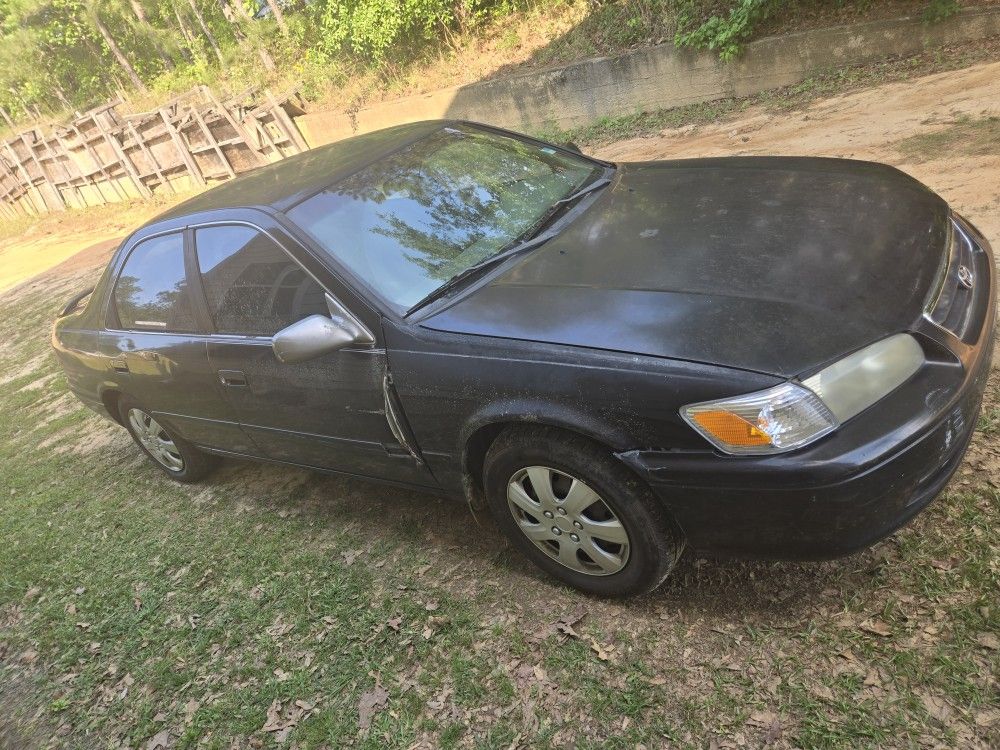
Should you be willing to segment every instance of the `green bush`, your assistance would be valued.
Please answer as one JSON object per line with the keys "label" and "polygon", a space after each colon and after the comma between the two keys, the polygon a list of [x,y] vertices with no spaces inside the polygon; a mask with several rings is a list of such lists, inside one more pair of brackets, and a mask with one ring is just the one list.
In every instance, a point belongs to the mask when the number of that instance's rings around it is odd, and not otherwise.
{"label": "green bush", "polygon": [[[801,0],[675,0],[677,19],[676,46],[717,51],[722,60],[727,61],[735,58],[764,22],[773,16],[786,12],[792,6],[801,4]],[[958,0],[928,0],[922,15],[925,21],[932,22],[942,20],[958,12],[959,6]]]}
{"label": "green bush", "polygon": [[755,31],[757,27],[781,6],[787,4],[787,0],[734,0],[726,16],[713,15],[699,24],[698,20],[705,3],[698,0],[678,0],[677,19],[677,30],[674,43],[679,47],[717,50],[721,60],[730,60],[736,56]]}

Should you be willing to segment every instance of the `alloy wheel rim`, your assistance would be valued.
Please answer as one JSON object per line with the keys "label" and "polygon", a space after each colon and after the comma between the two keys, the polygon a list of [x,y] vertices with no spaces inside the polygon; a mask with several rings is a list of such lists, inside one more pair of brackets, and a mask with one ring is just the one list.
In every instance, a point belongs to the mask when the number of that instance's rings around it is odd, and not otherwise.
{"label": "alloy wheel rim", "polygon": [[545,554],[569,569],[591,576],[607,576],[621,571],[628,562],[630,546],[628,533],[610,506],[586,482],[565,472],[542,466],[530,466],[517,471],[508,482],[507,495],[509,508],[520,531]]}
{"label": "alloy wheel rim", "polygon": [[128,413],[128,420],[134,432],[140,443],[157,462],[171,471],[178,472],[183,470],[185,465],[177,446],[160,424],[147,413],[139,409],[132,408]]}

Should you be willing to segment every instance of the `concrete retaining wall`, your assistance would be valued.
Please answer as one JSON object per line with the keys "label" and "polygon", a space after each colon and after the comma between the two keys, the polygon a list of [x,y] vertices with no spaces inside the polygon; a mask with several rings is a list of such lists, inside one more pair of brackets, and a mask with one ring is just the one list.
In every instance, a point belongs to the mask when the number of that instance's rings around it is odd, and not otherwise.
{"label": "concrete retaining wall", "polygon": [[1000,8],[969,8],[945,21],[928,25],[917,18],[894,19],[801,32],[752,42],[738,61],[722,64],[714,53],[680,50],[668,44],[638,50],[614,57],[597,58],[566,66],[450,88],[379,104],[350,114],[330,111],[310,112],[295,121],[311,147],[380,128],[427,119],[446,118],[470,119],[519,130],[533,130],[553,126],[565,129],[586,125],[598,119],[752,94],[797,83],[822,69],[870,62],[896,55],[907,55],[944,44],[965,43],[1000,35]]}

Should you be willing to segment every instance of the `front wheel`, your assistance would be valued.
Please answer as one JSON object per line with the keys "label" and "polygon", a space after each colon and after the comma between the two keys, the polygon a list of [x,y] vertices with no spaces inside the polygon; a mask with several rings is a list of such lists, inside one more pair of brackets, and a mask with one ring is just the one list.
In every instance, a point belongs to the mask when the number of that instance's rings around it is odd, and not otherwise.
{"label": "front wheel", "polygon": [[180,482],[189,483],[200,480],[214,469],[218,461],[216,457],[204,453],[157,421],[151,414],[130,398],[124,396],[119,403],[119,409],[121,420],[136,443],[157,466],[173,479]]}
{"label": "front wheel", "polygon": [[495,520],[516,547],[544,571],[584,592],[605,596],[627,596],[648,592],[660,585],[673,568],[683,548],[683,539],[653,496],[650,490],[601,446],[583,437],[551,428],[511,427],[500,435],[487,453],[483,478],[487,500]]}

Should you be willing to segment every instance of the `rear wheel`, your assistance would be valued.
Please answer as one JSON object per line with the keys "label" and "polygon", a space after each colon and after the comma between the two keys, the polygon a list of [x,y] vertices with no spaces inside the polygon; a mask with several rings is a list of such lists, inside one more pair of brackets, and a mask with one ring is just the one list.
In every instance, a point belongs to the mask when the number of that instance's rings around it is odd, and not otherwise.
{"label": "rear wheel", "polygon": [[582,591],[603,596],[627,596],[651,591],[664,581],[683,549],[683,539],[653,496],[650,490],[601,446],[582,437],[556,429],[514,427],[502,433],[487,452],[484,479],[487,500],[494,518],[516,547],[547,573]]}
{"label": "rear wheel", "polygon": [[129,398],[123,397],[119,404],[121,420],[137,444],[156,465],[169,476],[177,481],[188,483],[198,481],[208,474],[218,464],[218,459],[202,452],[156,420],[151,414]]}

